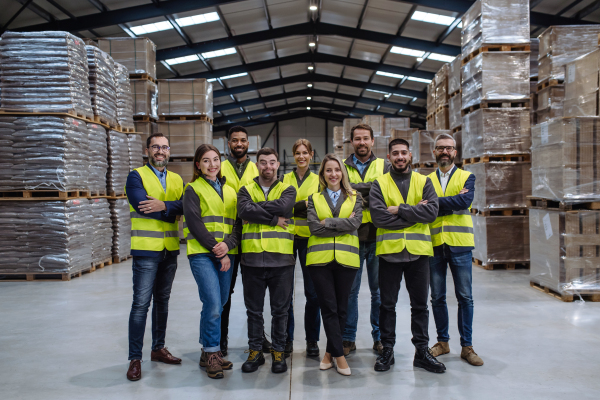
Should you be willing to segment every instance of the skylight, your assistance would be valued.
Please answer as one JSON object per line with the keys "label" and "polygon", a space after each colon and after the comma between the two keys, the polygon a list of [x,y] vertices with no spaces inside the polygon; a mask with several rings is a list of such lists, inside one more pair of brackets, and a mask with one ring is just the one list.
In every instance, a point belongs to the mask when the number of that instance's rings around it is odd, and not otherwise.
{"label": "skylight", "polygon": [[428,57],[428,59],[444,62],[450,62],[454,60],[455,58],[456,57],[444,55],[436,53],[431,53]]}
{"label": "skylight", "polygon": [[391,52],[397,54],[399,54],[416,57],[422,57],[425,53],[426,52],[422,51],[406,48],[395,46],[394,45],[390,51]]}
{"label": "skylight", "polygon": [[131,27],[131,31],[138,35],[142,35],[166,30],[173,29],[171,23],[167,21],[162,21],[160,22],[154,23],[137,26]]}
{"label": "skylight", "polygon": [[170,59],[166,60],[166,63],[170,65],[174,65],[179,64],[191,62],[195,61],[199,61],[199,57],[196,54],[192,55]]}
{"label": "skylight", "polygon": [[427,83],[427,84],[431,83],[431,80],[422,78],[412,77],[407,77],[407,80],[418,82]]}
{"label": "skylight", "polygon": [[201,24],[209,22],[217,21],[220,19],[217,12],[210,12],[212,13],[201,14],[188,17],[180,18],[176,19],[177,24],[182,27]]}
{"label": "skylight", "polygon": [[227,76],[221,77],[218,79],[224,80],[234,78],[246,76],[249,74],[245,72],[243,73],[241,73]]}
{"label": "skylight", "polygon": [[376,74],[377,75],[385,76],[394,78],[399,79],[403,79],[404,77],[403,75],[395,74],[382,71],[377,71]]}
{"label": "skylight", "polygon": [[453,17],[447,16],[431,13],[419,11],[415,11],[412,16],[411,19],[430,23],[442,25],[447,26],[451,25],[455,20],[457,18]]}
{"label": "skylight", "polygon": [[234,54],[236,53],[236,49],[234,48],[227,48],[225,49],[208,52],[202,53],[202,57],[205,59],[215,58],[217,57]]}

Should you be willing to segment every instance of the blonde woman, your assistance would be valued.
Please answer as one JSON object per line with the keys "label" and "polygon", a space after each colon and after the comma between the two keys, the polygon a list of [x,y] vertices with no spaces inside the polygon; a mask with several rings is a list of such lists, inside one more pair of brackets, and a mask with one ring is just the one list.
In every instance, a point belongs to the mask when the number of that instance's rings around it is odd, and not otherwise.
{"label": "blonde woman", "polygon": [[318,297],[325,331],[327,338],[327,348],[320,365],[320,370],[326,370],[334,367],[334,359],[338,373],[349,376],[351,372],[343,353],[342,334],[346,323],[348,299],[359,265],[359,243],[357,230],[362,220],[362,197],[351,188],[346,169],[341,159],[333,154],[327,154],[322,162],[319,172],[320,191],[308,197],[308,224],[311,235],[308,243],[307,266]]}

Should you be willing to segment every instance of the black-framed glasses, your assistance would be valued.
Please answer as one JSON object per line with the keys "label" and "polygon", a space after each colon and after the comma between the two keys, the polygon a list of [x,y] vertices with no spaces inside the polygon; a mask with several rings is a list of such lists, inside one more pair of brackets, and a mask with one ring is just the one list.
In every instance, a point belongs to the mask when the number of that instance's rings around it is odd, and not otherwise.
{"label": "black-framed glasses", "polygon": [[166,151],[165,152],[170,150],[170,147],[165,145],[166,146],[152,145],[150,148],[155,152],[157,152],[160,150]]}
{"label": "black-framed glasses", "polygon": [[436,146],[435,149],[436,151],[441,153],[442,152],[446,151],[450,152],[456,149],[455,148],[454,146]]}

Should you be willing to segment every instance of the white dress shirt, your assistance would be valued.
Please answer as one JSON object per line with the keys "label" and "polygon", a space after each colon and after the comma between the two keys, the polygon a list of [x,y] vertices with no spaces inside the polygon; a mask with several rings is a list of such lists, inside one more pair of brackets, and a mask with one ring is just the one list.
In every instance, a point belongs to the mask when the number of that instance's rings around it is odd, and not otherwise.
{"label": "white dress shirt", "polygon": [[447,173],[443,173],[440,169],[439,172],[440,177],[440,181],[442,188],[442,190],[445,194],[446,187],[452,172],[456,166],[454,164],[453,166]]}

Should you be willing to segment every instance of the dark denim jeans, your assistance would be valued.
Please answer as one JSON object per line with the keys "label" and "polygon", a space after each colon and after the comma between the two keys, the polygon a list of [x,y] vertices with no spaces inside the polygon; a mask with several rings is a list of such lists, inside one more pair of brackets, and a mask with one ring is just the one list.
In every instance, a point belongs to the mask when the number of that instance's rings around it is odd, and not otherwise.
{"label": "dark denim jeans", "polygon": [[[305,338],[306,342],[319,342],[320,324],[321,320],[319,302],[315,288],[312,281],[311,276],[306,265],[308,238],[304,239],[296,239],[294,241],[294,254],[299,261],[302,269],[304,286],[304,292],[306,300],[304,316]],[[294,341],[294,331],[295,325],[293,309],[294,298],[292,297],[288,311],[287,340]],[[292,288],[294,283],[292,280]]]}
{"label": "dark denim jeans", "polygon": [[168,314],[168,305],[172,286],[177,268],[177,256],[168,256],[164,250],[160,257],[146,257],[134,256],[132,264],[133,276],[133,301],[130,314],[129,323],[129,360],[142,360],[142,351],[147,315],[151,301],[153,298],[152,319],[152,351],[164,348]]}
{"label": "dark denim jeans", "polygon": [[430,268],[430,280],[432,309],[437,331],[437,341],[442,342],[449,342],[449,318],[446,300],[446,280],[448,264],[453,277],[455,292],[458,303],[458,327],[462,347],[472,346],[472,323],[474,310],[472,292],[472,251],[452,253],[446,245],[434,247],[434,257],[429,258]]}
{"label": "dark denim jeans", "polygon": [[343,335],[343,340],[354,342],[356,338],[358,319],[358,296],[360,288],[363,269],[366,260],[367,273],[368,277],[369,287],[371,294],[371,307],[370,320],[372,328],[372,335],[373,341],[379,341],[381,337],[379,325],[379,319],[381,302],[379,284],[379,259],[376,255],[376,241],[370,242],[360,242],[359,252],[360,258],[360,267],[356,275],[349,298],[346,324]]}
{"label": "dark denim jeans", "polygon": [[205,352],[215,352],[220,351],[221,325],[221,315],[224,304],[228,301],[234,260],[234,256],[230,255],[231,266],[229,270],[224,272],[220,271],[221,267],[221,262],[211,253],[190,255],[188,258],[192,272],[197,284],[200,299],[202,303],[202,308],[200,320],[200,331],[199,342],[203,347]]}

